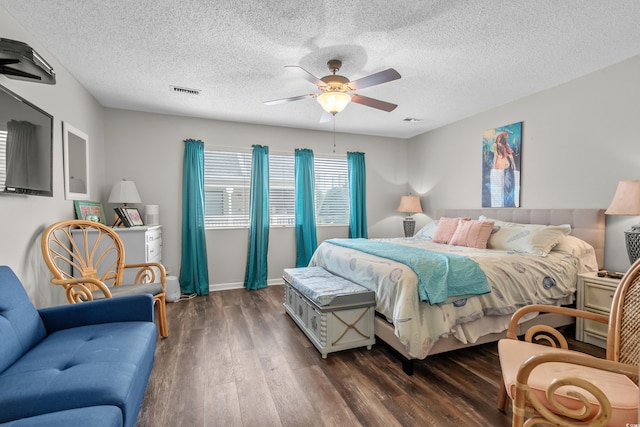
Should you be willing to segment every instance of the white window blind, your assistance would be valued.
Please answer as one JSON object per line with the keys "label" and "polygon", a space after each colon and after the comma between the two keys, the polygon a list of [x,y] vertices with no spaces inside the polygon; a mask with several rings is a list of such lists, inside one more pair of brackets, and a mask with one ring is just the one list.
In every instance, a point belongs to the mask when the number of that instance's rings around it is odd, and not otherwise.
{"label": "white window blind", "polygon": [[205,149],[204,154],[205,215],[205,227],[247,227],[249,222],[249,208],[251,165],[251,154],[239,152],[209,151]]}
{"label": "white window blind", "polygon": [[348,165],[346,158],[325,158],[315,157],[314,160],[316,224],[331,224],[340,225],[349,223],[349,205]]}
{"label": "white window blind", "polygon": [[[207,228],[230,227],[247,227],[249,223],[249,207],[251,172],[251,153],[205,150],[204,156],[205,190],[205,224]],[[316,220],[317,224],[348,224],[349,214],[348,168],[346,159],[314,157]],[[295,221],[295,156],[269,153],[269,208],[270,226],[293,226]]]}
{"label": "white window blind", "polygon": [[293,226],[295,222],[295,174],[294,157],[291,155],[275,155],[270,153],[269,158],[269,213],[270,225],[285,226]]}

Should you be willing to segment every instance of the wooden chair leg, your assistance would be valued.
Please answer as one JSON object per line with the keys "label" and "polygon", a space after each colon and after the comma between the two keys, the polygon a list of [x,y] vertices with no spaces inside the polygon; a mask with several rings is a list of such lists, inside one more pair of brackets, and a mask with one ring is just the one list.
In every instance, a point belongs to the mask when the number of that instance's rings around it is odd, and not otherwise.
{"label": "wooden chair leg", "polygon": [[158,310],[158,324],[160,331],[160,335],[164,338],[168,338],[168,329],[166,317],[166,303],[164,295],[162,295],[155,300]]}
{"label": "wooden chair leg", "polygon": [[500,381],[500,387],[498,399],[498,408],[501,412],[506,413],[508,408],[509,400],[510,400],[506,391],[506,389],[503,378],[501,378]]}

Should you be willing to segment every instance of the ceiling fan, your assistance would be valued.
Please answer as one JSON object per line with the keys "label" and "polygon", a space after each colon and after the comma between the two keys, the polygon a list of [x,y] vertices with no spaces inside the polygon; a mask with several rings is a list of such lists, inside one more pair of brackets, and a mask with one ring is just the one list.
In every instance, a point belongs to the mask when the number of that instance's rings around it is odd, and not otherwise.
{"label": "ceiling fan", "polygon": [[263,102],[267,105],[274,105],[309,98],[316,98],[325,111],[319,122],[325,122],[330,120],[332,116],[342,111],[350,101],[370,107],[389,112],[394,110],[398,105],[350,92],[381,84],[401,78],[401,76],[395,69],[391,68],[351,81],[347,78],[337,74],[342,65],[341,60],[333,59],[326,63],[333,74],[318,78],[301,67],[296,65],[286,66],[299,74],[304,78],[317,86],[320,93],[314,93]]}

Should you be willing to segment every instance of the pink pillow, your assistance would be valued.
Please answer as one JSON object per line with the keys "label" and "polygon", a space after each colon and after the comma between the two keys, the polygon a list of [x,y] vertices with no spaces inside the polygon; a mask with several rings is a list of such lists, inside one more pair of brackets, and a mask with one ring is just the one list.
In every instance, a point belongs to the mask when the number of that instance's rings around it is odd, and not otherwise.
{"label": "pink pillow", "polygon": [[471,220],[469,221],[461,221],[450,240],[450,244],[459,246],[463,246],[481,249],[486,249],[488,240],[494,227],[494,222],[490,221],[481,221]]}
{"label": "pink pillow", "polygon": [[438,225],[433,236],[432,241],[436,243],[443,243],[448,244],[450,241],[460,222],[470,220],[470,217],[463,217],[455,218],[441,217]]}

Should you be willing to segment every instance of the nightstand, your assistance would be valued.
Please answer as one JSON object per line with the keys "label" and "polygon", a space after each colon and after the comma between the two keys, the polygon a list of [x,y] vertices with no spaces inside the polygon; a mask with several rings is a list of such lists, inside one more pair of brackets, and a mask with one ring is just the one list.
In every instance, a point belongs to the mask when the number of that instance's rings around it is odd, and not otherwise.
{"label": "nightstand", "polygon": [[[607,277],[599,277],[594,273],[579,274],[577,289],[577,308],[586,311],[605,315],[609,315],[614,294],[620,280]],[[606,348],[607,340],[608,325],[587,319],[576,318],[576,340]]]}

